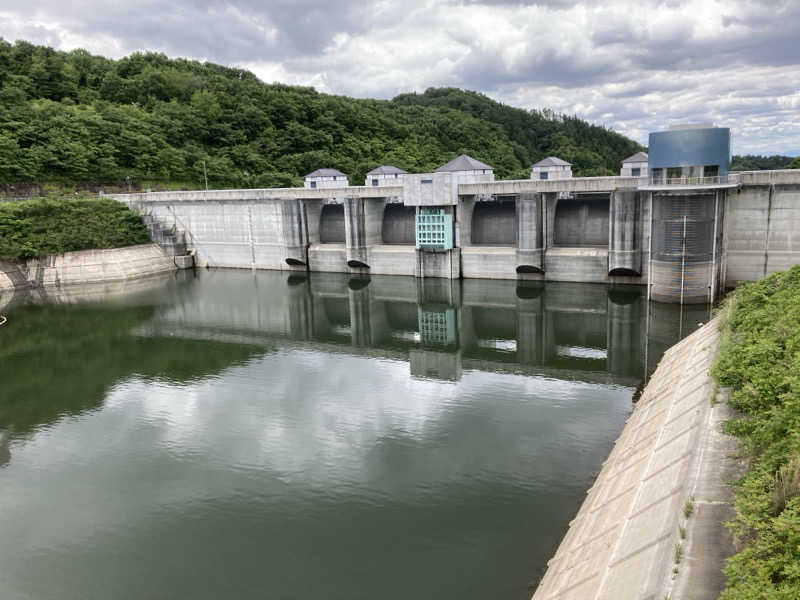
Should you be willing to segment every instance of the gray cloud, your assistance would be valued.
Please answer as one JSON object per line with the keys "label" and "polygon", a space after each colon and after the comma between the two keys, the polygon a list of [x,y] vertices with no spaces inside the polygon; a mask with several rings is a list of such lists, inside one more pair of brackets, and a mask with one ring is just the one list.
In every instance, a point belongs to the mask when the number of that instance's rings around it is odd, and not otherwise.
{"label": "gray cloud", "polygon": [[734,127],[737,152],[788,152],[797,149],[800,101],[800,4],[793,0],[743,0],[736,2],[697,0],[643,0],[635,5],[619,0],[598,3],[572,0],[408,0],[401,4],[382,0],[366,3],[349,0],[176,0],[167,4],[151,0],[134,3],[118,0],[31,1],[23,3],[0,0],[0,35],[10,40],[21,38],[63,49],[80,47],[115,58],[143,48],[249,68],[265,80],[317,86],[322,91],[360,96],[390,97],[399,93],[443,84],[479,90],[502,101],[527,108],[552,108],[611,126],[644,142],[647,131],[681,120],[713,120]]}

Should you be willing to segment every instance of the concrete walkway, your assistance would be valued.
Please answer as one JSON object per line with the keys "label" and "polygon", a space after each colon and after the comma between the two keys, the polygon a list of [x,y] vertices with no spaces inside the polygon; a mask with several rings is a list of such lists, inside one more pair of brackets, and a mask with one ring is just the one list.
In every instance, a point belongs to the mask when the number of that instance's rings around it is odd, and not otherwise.
{"label": "concrete walkway", "polygon": [[[721,571],[726,556],[733,552],[723,522],[732,516],[732,490],[725,482],[735,477],[740,465],[730,455],[737,448],[733,439],[720,433],[721,422],[730,416],[725,401],[711,405],[712,381],[708,373],[716,354],[718,339],[717,321],[710,322],[666,352],[610,454],[533,596],[534,600],[565,599],[716,599],[725,582]],[[683,516],[687,501],[693,505],[691,517]]]}

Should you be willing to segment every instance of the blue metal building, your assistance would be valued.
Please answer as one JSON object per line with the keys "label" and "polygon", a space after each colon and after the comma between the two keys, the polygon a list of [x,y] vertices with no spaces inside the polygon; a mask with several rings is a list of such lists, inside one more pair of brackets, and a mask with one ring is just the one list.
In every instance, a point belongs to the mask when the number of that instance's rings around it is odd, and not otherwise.
{"label": "blue metal building", "polygon": [[731,153],[730,146],[730,129],[714,127],[709,124],[674,126],[666,131],[650,133],[648,152],[649,156],[648,165],[651,181],[655,183],[681,182],[680,180],[698,181],[702,178],[710,183],[723,182],[729,170]]}

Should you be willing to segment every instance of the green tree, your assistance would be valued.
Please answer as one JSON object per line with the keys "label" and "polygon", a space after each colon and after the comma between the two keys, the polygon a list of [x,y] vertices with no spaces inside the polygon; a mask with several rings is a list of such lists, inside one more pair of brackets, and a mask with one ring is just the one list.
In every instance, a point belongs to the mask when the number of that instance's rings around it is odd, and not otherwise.
{"label": "green tree", "polygon": [[312,88],[263,83],[246,70],[182,59],[170,59],[159,53],[137,53],[116,61],[77,50],[66,53],[24,42],[8,43],[0,38],[0,179],[5,182],[119,183],[128,177],[139,183],[179,182],[199,187],[203,185],[202,164],[205,160],[212,185],[258,186],[298,184],[306,173],[323,166],[344,170],[356,184],[371,167],[389,163],[410,171],[430,171],[463,151],[494,166],[497,178],[526,177],[531,163],[551,154],[573,162],[575,175],[618,173],[620,160],[642,147],[623,136],[573,117],[509,107],[478,93],[451,88],[429,89],[423,94],[403,94],[391,100],[356,99],[320,94]]}

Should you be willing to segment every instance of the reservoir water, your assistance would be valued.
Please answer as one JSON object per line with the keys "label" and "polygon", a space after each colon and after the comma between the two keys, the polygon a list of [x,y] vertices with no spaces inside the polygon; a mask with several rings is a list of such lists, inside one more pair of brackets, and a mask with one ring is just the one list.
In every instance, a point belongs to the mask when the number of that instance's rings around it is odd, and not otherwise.
{"label": "reservoir water", "polygon": [[101,287],[30,293],[0,300],[9,322],[0,328],[0,599],[272,599],[520,599],[528,598],[632,410],[634,396],[666,348],[708,319],[708,308],[647,304],[645,288],[578,284],[467,280],[463,281],[219,270]]}

